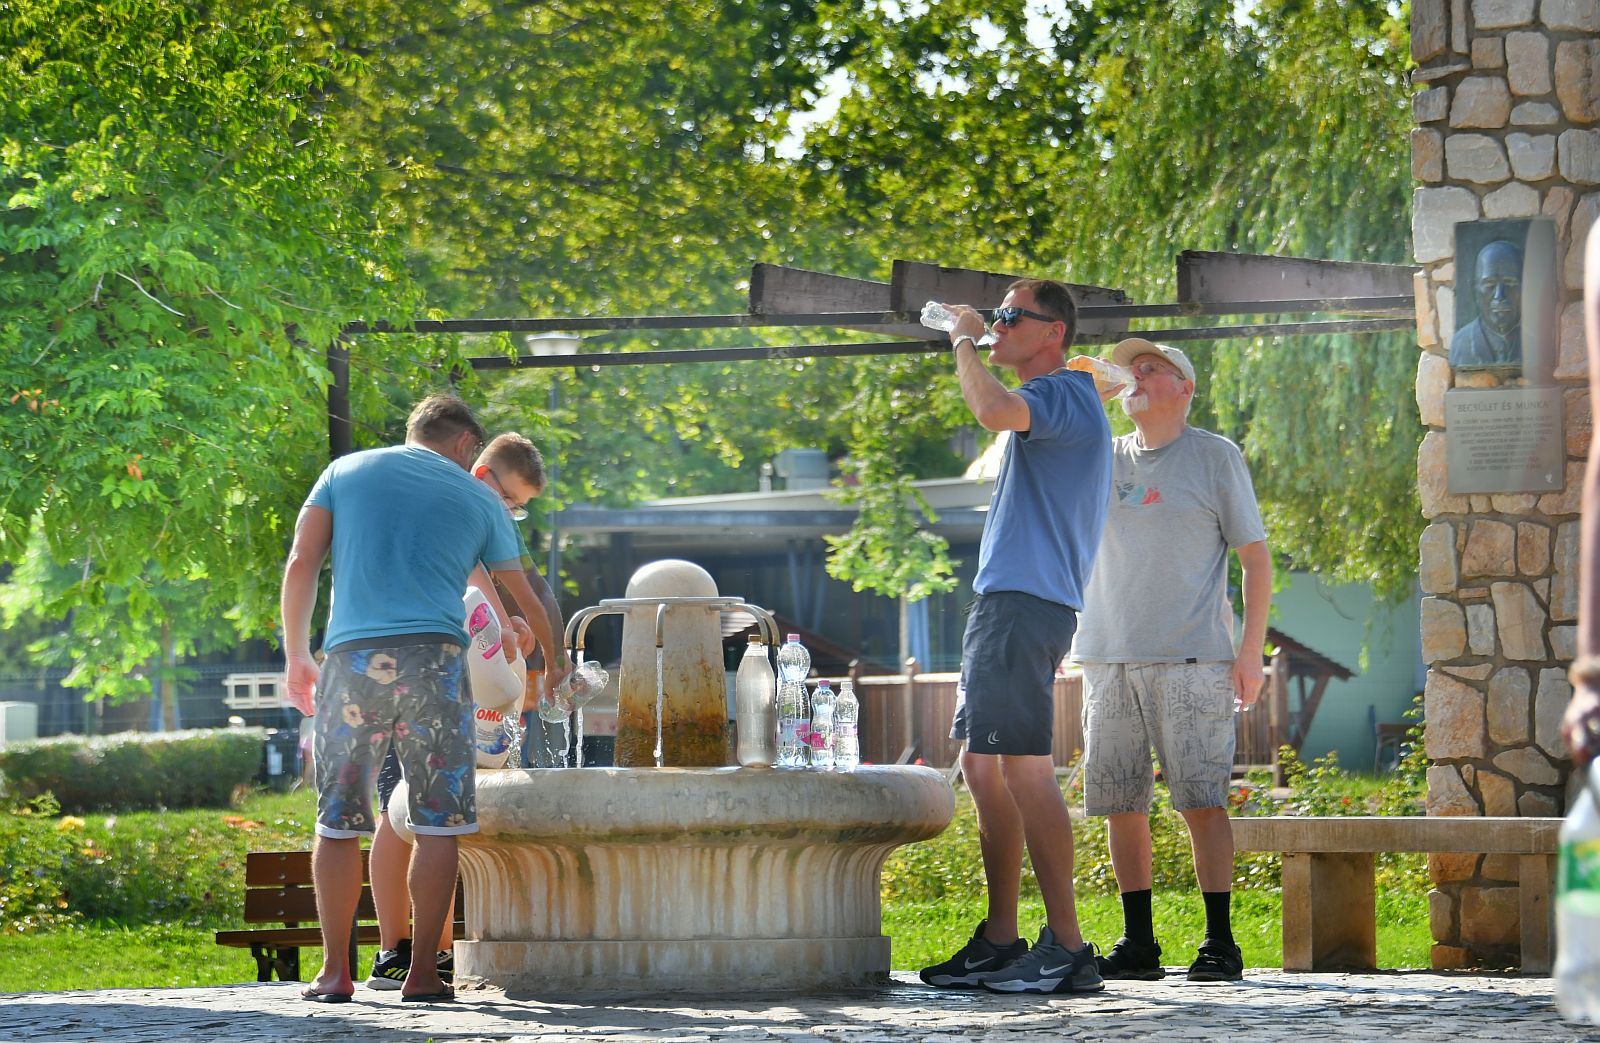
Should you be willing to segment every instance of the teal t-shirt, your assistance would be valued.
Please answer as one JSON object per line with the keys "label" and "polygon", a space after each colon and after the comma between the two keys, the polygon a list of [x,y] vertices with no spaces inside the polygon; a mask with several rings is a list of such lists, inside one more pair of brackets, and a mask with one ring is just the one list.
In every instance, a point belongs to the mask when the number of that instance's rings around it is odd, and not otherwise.
{"label": "teal t-shirt", "polygon": [[1081,372],[1059,371],[1029,380],[1016,390],[1030,406],[1030,430],[1013,436],[1005,450],[983,530],[974,592],[1019,591],[1081,611],[1084,594],[1105,521],[1110,490],[1111,438],[1109,424],[1090,375]]}
{"label": "teal t-shirt", "polygon": [[320,475],[305,503],[332,513],[332,598],[323,647],[332,648],[349,641],[417,634],[454,634],[467,644],[462,597],[471,571],[481,560],[490,570],[521,568],[522,542],[503,504],[488,487],[459,466],[430,449],[410,444],[355,453],[334,461]]}

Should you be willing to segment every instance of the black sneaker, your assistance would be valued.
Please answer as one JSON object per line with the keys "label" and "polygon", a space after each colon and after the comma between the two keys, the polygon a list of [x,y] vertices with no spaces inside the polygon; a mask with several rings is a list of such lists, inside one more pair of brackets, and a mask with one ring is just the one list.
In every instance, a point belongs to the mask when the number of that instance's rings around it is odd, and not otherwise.
{"label": "black sneaker", "polygon": [[1100,991],[1104,988],[1104,982],[1097,968],[1094,947],[1088,943],[1076,950],[1070,950],[1056,941],[1051,928],[1043,927],[1038,940],[1025,956],[1012,962],[1000,970],[983,976],[980,984],[988,991],[1008,993],[1076,993]]}
{"label": "black sneaker", "polygon": [[452,950],[439,950],[436,955],[436,964],[438,973],[441,980],[445,985],[451,985],[453,981],[454,962]]}
{"label": "black sneaker", "polygon": [[380,951],[375,957],[370,975],[365,984],[370,989],[382,991],[398,990],[402,987],[408,973],[411,960],[411,939],[402,937],[399,941],[396,949]]}
{"label": "black sneaker", "polygon": [[947,961],[923,969],[919,974],[924,983],[940,988],[963,989],[978,989],[985,974],[996,971],[1027,953],[1029,944],[1021,938],[1006,946],[996,946],[984,937],[987,919],[979,923],[971,940]]}
{"label": "black sneaker", "polygon": [[1096,956],[1097,969],[1104,980],[1134,980],[1155,981],[1164,977],[1165,971],[1160,961],[1161,948],[1157,942],[1136,942],[1124,936],[1118,939],[1107,954]]}
{"label": "black sneaker", "polygon": [[1187,980],[1205,982],[1238,981],[1242,979],[1243,965],[1242,954],[1238,946],[1231,942],[1208,941],[1199,946],[1197,958],[1190,966]]}

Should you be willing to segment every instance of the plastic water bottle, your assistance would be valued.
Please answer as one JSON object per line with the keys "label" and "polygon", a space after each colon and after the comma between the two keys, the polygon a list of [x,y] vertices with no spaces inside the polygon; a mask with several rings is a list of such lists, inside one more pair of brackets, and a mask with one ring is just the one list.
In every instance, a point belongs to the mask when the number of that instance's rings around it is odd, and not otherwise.
{"label": "plastic water bottle", "polygon": [[824,678],[818,682],[811,699],[811,716],[809,740],[811,765],[824,770],[830,770],[834,763],[834,719],[836,696],[829,682]]}
{"label": "plastic water bottle", "polygon": [[735,694],[737,729],[737,757],[740,764],[747,767],[770,767],[777,761],[777,708],[775,698],[775,674],[768,659],[767,646],[759,635],[751,635],[735,677]]}
{"label": "plastic water bottle", "polygon": [[920,315],[920,322],[923,326],[944,332],[948,332],[952,330],[955,324],[955,317],[942,303],[930,300],[924,306]]}
{"label": "plastic water bottle", "polygon": [[1600,1024],[1600,758],[1588,764],[1581,793],[1568,812],[1561,830],[1556,912],[1558,949],[1554,970],[1556,1003],[1563,1017],[1570,1021]]}
{"label": "plastic water bottle", "polygon": [[804,739],[809,733],[806,684],[801,681],[780,681],[778,685],[777,714],[778,764],[782,766],[801,766],[808,763]]}
{"label": "plastic water bottle", "polygon": [[838,771],[850,771],[859,765],[859,704],[851,679],[845,678],[842,682],[834,706],[834,769]]}
{"label": "plastic water bottle", "polygon": [[809,652],[800,642],[798,633],[787,633],[785,642],[777,651],[777,672],[779,682],[803,681],[809,676],[811,659]]}
{"label": "plastic water bottle", "polygon": [[609,684],[609,673],[596,661],[590,660],[578,665],[552,693],[541,693],[538,706],[539,717],[549,723],[565,722],[574,712],[597,697]]}
{"label": "plastic water bottle", "polygon": [[1097,390],[1102,392],[1119,385],[1121,389],[1117,397],[1126,398],[1131,394],[1135,386],[1135,376],[1130,369],[1091,355],[1078,355],[1066,361],[1066,369],[1090,373],[1095,382]]}

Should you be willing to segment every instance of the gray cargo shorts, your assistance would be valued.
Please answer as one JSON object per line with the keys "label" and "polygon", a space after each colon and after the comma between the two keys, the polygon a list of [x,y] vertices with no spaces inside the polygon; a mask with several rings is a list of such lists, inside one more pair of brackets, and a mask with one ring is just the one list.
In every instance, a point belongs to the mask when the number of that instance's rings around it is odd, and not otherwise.
{"label": "gray cargo shorts", "polygon": [[1148,811],[1154,793],[1150,754],[1153,746],[1176,811],[1226,806],[1236,742],[1232,662],[1194,663],[1084,663],[1085,811],[1095,816]]}

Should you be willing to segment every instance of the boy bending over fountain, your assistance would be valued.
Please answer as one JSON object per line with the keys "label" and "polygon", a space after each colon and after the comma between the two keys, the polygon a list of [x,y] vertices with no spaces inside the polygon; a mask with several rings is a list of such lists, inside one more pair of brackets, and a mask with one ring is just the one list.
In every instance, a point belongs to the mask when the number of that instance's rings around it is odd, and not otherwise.
{"label": "boy bending over fountain", "polygon": [[[987,914],[968,943],[949,960],[921,971],[922,981],[937,987],[1038,993],[1095,991],[1104,988],[1091,947],[1081,936],[1074,905],[1072,832],[1066,804],[1056,781],[1051,753],[1054,672],[1070,648],[1092,561],[1105,522],[1110,490],[1110,429],[1091,375],[1064,369],[1064,354],[1076,331],[1076,307],[1064,283],[1021,279],[1010,287],[986,341],[990,363],[1014,371],[1023,384],[1009,391],[977,356],[983,320],[971,307],[952,306],[957,321],[950,333],[961,391],[977,422],[1008,439],[982,536],[973,600],[964,637],[961,683],[951,735],[967,742],[960,763],[976,806],[987,891]],[[1033,861],[1048,919],[1033,947],[1018,935],[1018,905],[1023,849]]]}
{"label": "boy bending over fountain", "polygon": [[[282,583],[281,606],[289,700],[303,713],[315,716],[315,759],[319,801],[312,869],[325,957],[320,973],[301,996],[315,1002],[348,1002],[354,989],[347,945],[361,884],[359,836],[374,832],[370,789],[378,760],[391,736],[410,791],[409,818],[417,838],[408,875],[418,937],[437,938],[443,928],[457,871],[457,836],[477,831],[473,783],[472,702],[464,677],[461,593],[479,561],[514,593],[528,583],[521,566],[521,542],[503,503],[485,483],[473,480],[466,469],[483,444],[484,431],[466,403],[451,395],[434,395],[419,403],[409,418],[405,445],[354,453],[336,460],[321,473],[300,512]],[[440,980],[434,954],[425,946],[414,957],[401,995],[405,1001],[450,1001],[455,993]],[[309,632],[321,564],[332,553],[332,598],[325,634],[325,661],[320,668],[310,653]],[[546,682],[560,683],[557,645],[547,616],[530,594],[529,626],[546,655]]]}

